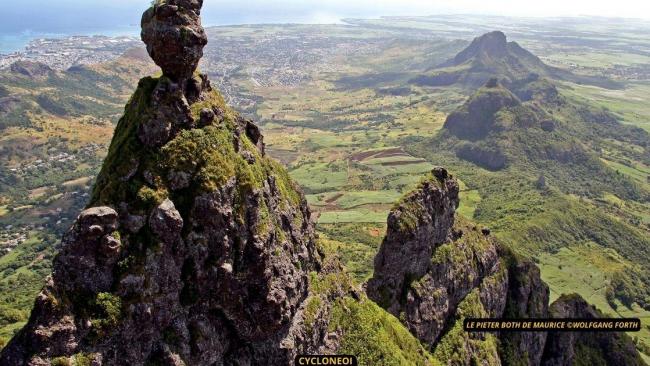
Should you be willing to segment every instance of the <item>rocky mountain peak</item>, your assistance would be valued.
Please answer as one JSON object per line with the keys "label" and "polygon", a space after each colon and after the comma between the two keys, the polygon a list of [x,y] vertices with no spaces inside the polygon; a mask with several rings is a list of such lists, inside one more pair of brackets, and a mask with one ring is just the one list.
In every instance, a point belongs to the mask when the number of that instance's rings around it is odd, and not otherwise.
{"label": "rocky mountain peak", "polygon": [[508,44],[506,36],[502,31],[493,31],[476,38],[472,42],[467,48],[454,57],[454,62],[460,64],[474,57],[489,56],[487,57],[498,58],[506,56],[508,52]]}
{"label": "rocky mountain peak", "polygon": [[157,65],[161,67],[164,75],[177,82],[190,78],[197,68],[199,62],[203,55],[203,49],[207,42],[207,36],[201,24],[200,13],[203,0],[156,0],[152,6],[143,15],[141,23],[142,27],[141,37],[147,47],[147,51]]}
{"label": "rocky mountain peak", "polygon": [[481,228],[454,213],[458,204],[458,183],[444,168],[435,168],[416,190],[406,195],[389,214],[387,233],[375,259],[374,273],[367,286],[368,297],[399,319],[432,353],[435,358],[443,364],[454,365],[537,365],[549,366],[573,364],[579,360],[592,359],[615,365],[644,365],[631,339],[626,334],[541,332],[467,333],[461,328],[465,318],[597,318],[603,316],[578,295],[565,295],[549,306],[549,287],[541,280],[539,268],[532,262],[522,258],[494,238],[488,228]]}
{"label": "rocky mountain peak", "polygon": [[403,320],[408,329],[422,341],[433,348],[444,335],[445,330],[453,320],[456,310],[466,297],[475,290],[485,302],[485,315],[496,316],[504,311],[507,288],[507,269],[500,263],[496,244],[489,235],[489,230],[476,227],[455,216],[455,211],[459,202],[459,189],[457,181],[444,168],[435,168],[417,189],[407,196],[390,212],[386,236],[375,259],[375,269],[373,277],[368,284],[368,296],[391,313]]}
{"label": "rocky mountain peak", "polygon": [[482,86],[491,78],[496,78],[505,85],[534,75],[554,79],[573,81],[581,84],[585,83],[608,88],[621,88],[621,84],[608,79],[575,75],[566,70],[546,65],[542,60],[521,46],[517,42],[509,41],[504,33],[500,31],[493,31],[477,37],[464,49],[454,57],[434,68],[427,73],[410,80],[416,84],[430,86],[443,86],[457,84],[472,89]]}
{"label": "rocky mountain peak", "polygon": [[[424,85],[439,86],[458,84],[474,89],[485,85],[490,79],[495,78],[502,84],[507,85],[516,80],[526,78],[533,74],[540,76],[557,76],[561,74],[558,70],[545,65],[539,58],[515,42],[508,42],[506,35],[500,31],[494,31],[475,38],[470,44],[453,58],[433,69],[430,74],[414,78],[413,82]],[[562,76],[567,76],[570,74],[565,72]]]}
{"label": "rocky mountain peak", "polygon": [[496,113],[505,108],[510,108],[518,106],[522,103],[511,91],[500,85],[496,78],[490,78],[484,86],[471,96],[465,104],[449,115],[443,127],[456,136],[460,138],[468,139],[472,140],[482,138],[493,130],[497,122]]}
{"label": "rocky mountain peak", "polygon": [[411,278],[421,278],[429,268],[429,259],[437,246],[449,240],[452,234],[451,229],[454,222],[455,210],[459,203],[459,190],[457,182],[442,168],[436,168],[432,173],[430,178],[421,183],[420,188],[403,198],[389,214],[387,232],[381,249],[375,260],[375,269],[374,276],[368,283],[368,294],[380,304],[386,305],[393,313],[398,313],[396,307],[399,303],[403,288]]}
{"label": "rocky mountain peak", "polygon": [[157,1],[143,16],[143,39],[152,58],[164,70],[161,78],[143,77],[117,126],[89,204],[62,240],[61,249],[54,261],[52,276],[38,297],[29,322],[0,354],[1,365],[44,365],[57,364],[134,365],[152,364],[181,365],[245,364],[284,364],[303,348],[302,307],[308,295],[308,274],[320,268],[321,256],[316,249],[312,219],[304,196],[281,165],[265,156],[263,136],[254,122],[244,119],[226,105],[220,94],[211,87],[207,76],[195,73],[206,39],[199,18],[201,1]]}
{"label": "rocky mountain peak", "polygon": [[[163,78],[155,87],[151,95],[152,114],[139,126],[138,135],[142,143],[148,146],[162,146],[172,138],[182,129],[197,127],[201,121],[192,115],[190,105],[208,99],[211,88],[207,75],[195,73],[203,53],[203,49],[207,42],[207,37],[201,24],[200,15],[202,0],[158,0],[143,14],[141,36],[153,61],[163,70]],[[205,120],[212,117],[220,111],[203,111],[203,124],[210,122]]]}

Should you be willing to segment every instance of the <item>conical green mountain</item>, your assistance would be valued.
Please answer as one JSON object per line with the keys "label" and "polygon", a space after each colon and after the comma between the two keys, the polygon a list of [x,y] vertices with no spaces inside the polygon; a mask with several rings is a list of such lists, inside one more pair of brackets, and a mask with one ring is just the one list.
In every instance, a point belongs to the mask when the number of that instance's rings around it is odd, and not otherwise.
{"label": "conical green mountain", "polygon": [[[503,82],[494,77],[472,93],[466,102],[449,115],[442,130],[434,137],[411,145],[409,152],[445,164],[463,173],[471,187],[482,199],[473,217],[495,228],[512,244],[533,255],[547,252],[552,254],[563,248],[590,246],[622,256],[626,269],[606,274],[605,290],[608,303],[613,310],[621,303],[627,307],[649,307],[650,267],[641,258],[647,258],[649,245],[647,225],[640,224],[639,218],[646,212],[650,193],[646,184],[620,172],[617,164],[650,163],[646,148],[650,143],[650,136],[643,129],[617,122],[617,117],[608,111],[561,94],[551,79],[532,74],[524,78]],[[606,199],[617,196],[626,202],[625,206],[617,206]],[[465,59],[462,53],[457,59]]]}
{"label": "conical green mountain", "polygon": [[517,42],[508,42],[505,33],[498,31],[494,31],[475,38],[470,45],[451,59],[424,75],[418,77],[413,80],[416,84],[431,86],[446,86],[455,84],[472,89],[482,86],[491,78],[497,78],[506,85],[515,80],[525,78],[532,74],[545,77],[582,83],[597,85],[610,88],[619,88],[623,86],[610,80],[575,75],[567,71],[546,65],[536,56],[522,47]]}
{"label": "conical green mountain", "polygon": [[[557,183],[584,194],[598,195],[605,191],[611,191],[620,197],[644,201],[649,196],[648,192],[628,179],[619,175],[599,159],[599,148],[606,139],[616,139],[627,141],[627,135],[639,134],[639,144],[648,139],[648,134],[640,129],[619,124],[611,114],[595,108],[570,102],[561,97],[553,85],[547,80],[534,77],[515,81],[507,88],[493,79],[479,89],[460,107],[449,115],[440,134],[436,139],[445,147],[456,152],[457,156],[485,168],[497,171],[511,166],[532,169],[554,179]],[[590,183],[581,188],[577,186],[576,178],[589,177]]]}

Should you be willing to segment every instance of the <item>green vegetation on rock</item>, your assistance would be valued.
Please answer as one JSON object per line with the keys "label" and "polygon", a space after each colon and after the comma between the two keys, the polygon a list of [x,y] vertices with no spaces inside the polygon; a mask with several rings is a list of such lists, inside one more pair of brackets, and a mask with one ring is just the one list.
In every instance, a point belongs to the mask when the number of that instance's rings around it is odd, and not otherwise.
{"label": "green vegetation on rock", "polygon": [[475,289],[462,301],[458,307],[452,327],[441,339],[436,346],[433,355],[444,364],[451,365],[482,364],[480,365],[499,365],[500,361],[497,351],[497,339],[495,335],[487,333],[483,334],[473,334],[465,332],[463,328],[463,323],[465,318],[487,318],[488,316],[481,303],[479,296],[479,290]]}
{"label": "green vegetation on rock", "polygon": [[[273,176],[282,199],[280,205],[297,205],[301,199],[295,185],[284,168],[273,159],[263,156],[246,135],[242,134],[240,140],[241,146],[237,147],[232,137],[237,129],[236,113],[227,106],[218,92],[211,91],[208,98],[191,106],[193,117],[198,121],[200,112],[204,108],[218,108],[226,112],[221,123],[200,128],[180,131],[178,135],[159,150],[148,148],[137,139],[137,126],[151,114],[150,95],[157,84],[169,82],[164,77],[160,79],[144,78],[126,108],[124,117],[119,121],[107,158],[97,180],[90,206],[106,204],[116,205],[120,202],[129,202],[134,212],[146,212],[170,196],[179,204],[181,210],[189,208],[192,203],[186,201],[185,197],[192,197],[219,189],[233,178],[243,204],[244,196],[262,187],[267,177]],[[173,193],[169,189],[169,176],[174,173],[185,174],[192,179],[189,188]],[[140,177],[128,181],[123,178],[137,173],[138,177],[149,175],[148,183]],[[266,215],[258,228],[259,232],[265,232],[265,220],[271,219]],[[249,162],[237,149],[246,151],[255,163]],[[261,213],[269,211],[262,201]]]}
{"label": "green vegetation on rock", "polygon": [[349,297],[345,297],[337,300],[332,309],[332,318],[329,326],[331,331],[341,330],[342,334],[341,345],[339,350],[340,354],[353,354],[357,356],[361,365],[441,365],[425,349],[420,343],[397,319],[382,309],[378,305],[364,297],[360,300],[355,300]]}

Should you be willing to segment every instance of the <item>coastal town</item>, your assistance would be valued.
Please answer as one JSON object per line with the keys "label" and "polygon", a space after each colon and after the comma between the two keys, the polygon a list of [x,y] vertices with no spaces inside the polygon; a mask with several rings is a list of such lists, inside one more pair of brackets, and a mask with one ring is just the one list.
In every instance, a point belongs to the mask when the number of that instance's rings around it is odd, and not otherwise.
{"label": "coastal town", "polygon": [[4,55],[0,54],[0,70],[7,68],[17,61],[30,61],[42,63],[53,69],[65,70],[75,65],[94,64],[112,60],[124,53],[128,49],[141,46],[140,38],[127,36],[119,37],[97,36],[70,36],[62,38],[42,38],[33,40],[21,51]]}

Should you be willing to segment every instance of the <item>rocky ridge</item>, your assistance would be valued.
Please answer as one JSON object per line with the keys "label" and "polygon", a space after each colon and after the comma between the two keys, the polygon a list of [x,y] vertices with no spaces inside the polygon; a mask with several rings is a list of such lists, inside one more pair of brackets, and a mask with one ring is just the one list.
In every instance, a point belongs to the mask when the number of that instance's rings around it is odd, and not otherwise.
{"label": "rocky ridge", "polygon": [[[550,332],[545,348],[543,359],[543,365],[556,366],[574,364],[585,361],[598,362],[609,365],[643,365],[644,363],[634,345],[625,334],[619,333],[578,332],[566,333]],[[573,295],[564,295],[551,305],[550,312],[553,317],[562,318],[575,318],[590,319],[602,317],[602,313],[589,304],[579,296]]]}
{"label": "rocky ridge", "polygon": [[[535,75],[530,76],[505,84],[493,78],[471,95],[465,103],[449,114],[439,135],[434,138],[437,148],[455,153],[456,157],[488,170],[495,171],[510,169],[522,169],[526,171],[536,171],[548,178],[552,178],[556,185],[572,189],[572,193],[594,196],[596,191],[614,190],[622,197],[635,200],[644,199],[648,194],[645,189],[622,177],[600,160],[601,154],[600,146],[606,140],[604,136],[628,142],[627,135],[636,135],[640,146],[647,144],[648,134],[644,131],[619,123],[610,112],[570,100],[562,96],[551,80]],[[589,176],[591,183],[576,185],[575,176]]]}
{"label": "rocky ridge", "polygon": [[[541,279],[539,269],[531,262],[521,258],[495,240],[487,228],[480,228],[455,215],[458,204],[458,184],[446,170],[437,167],[418,189],[403,198],[389,214],[387,233],[375,260],[375,272],[368,284],[367,292],[369,297],[400,320],[421,342],[429,347],[437,360],[449,365],[469,365],[473,364],[494,365],[568,365],[577,360],[574,352],[587,352],[580,345],[586,344],[599,351],[589,355],[593,361],[604,360],[610,365],[644,365],[630,338],[620,332],[614,336],[604,333],[551,333],[539,332],[504,333],[466,333],[461,329],[464,318],[505,318],[602,317],[577,295],[565,296],[549,306],[549,288]],[[620,355],[622,348],[631,355],[623,361]]]}

